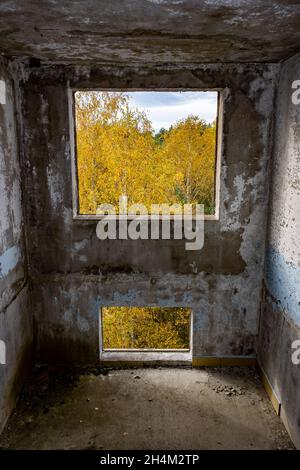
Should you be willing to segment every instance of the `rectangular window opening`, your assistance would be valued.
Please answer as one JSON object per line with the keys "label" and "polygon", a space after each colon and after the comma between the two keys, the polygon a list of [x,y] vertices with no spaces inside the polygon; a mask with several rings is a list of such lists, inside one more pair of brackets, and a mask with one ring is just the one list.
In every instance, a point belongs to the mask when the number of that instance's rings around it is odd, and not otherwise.
{"label": "rectangular window opening", "polygon": [[[141,205],[139,213],[155,213],[154,205],[160,205],[157,214],[162,215],[162,205],[182,207],[186,204],[204,204],[204,213],[208,218],[217,216],[218,208],[218,167],[217,156],[219,144],[218,131],[219,91],[170,90],[166,91],[92,90],[73,90],[71,94],[74,135],[73,144],[73,181],[75,189],[73,194],[74,216],[81,218],[100,218],[104,207],[114,207],[117,217],[120,212],[120,200],[127,200],[127,208],[135,204]],[[176,209],[171,209],[171,215],[176,213]]]}
{"label": "rectangular window opening", "polygon": [[190,308],[182,307],[102,307],[100,313],[100,359],[123,360],[149,359],[158,360],[190,360],[192,352],[191,342],[192,340],[192,312]]}

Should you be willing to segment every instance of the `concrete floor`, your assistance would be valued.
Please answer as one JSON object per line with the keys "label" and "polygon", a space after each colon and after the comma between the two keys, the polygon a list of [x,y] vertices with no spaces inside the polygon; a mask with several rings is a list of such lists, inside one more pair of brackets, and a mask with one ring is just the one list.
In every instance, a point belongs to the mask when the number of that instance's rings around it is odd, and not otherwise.
{"label": "concrete floor", "polygon": [[37,366],[26,386],[17,406],[0,439],[0,448],[13,449],[195,449],[294,449],[292,444],[280,420],[276,415],[264,391],[254,368],[218,368],[202,369],[180,368],[93,369],[75,370]]}

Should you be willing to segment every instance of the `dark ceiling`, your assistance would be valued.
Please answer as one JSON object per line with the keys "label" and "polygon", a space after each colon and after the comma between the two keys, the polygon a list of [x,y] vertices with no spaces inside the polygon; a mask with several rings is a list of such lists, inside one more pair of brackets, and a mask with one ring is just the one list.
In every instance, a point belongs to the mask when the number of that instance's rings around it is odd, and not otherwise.
{"label": "dark ceiling", "polygon": [[140,63],[209,62],[278,62],[300,51],[300,1],[215,0],[62,0],[0,0],[0,50],[4,55],[22,57],[35,57],[45,60],[79,63],[86,62]]}

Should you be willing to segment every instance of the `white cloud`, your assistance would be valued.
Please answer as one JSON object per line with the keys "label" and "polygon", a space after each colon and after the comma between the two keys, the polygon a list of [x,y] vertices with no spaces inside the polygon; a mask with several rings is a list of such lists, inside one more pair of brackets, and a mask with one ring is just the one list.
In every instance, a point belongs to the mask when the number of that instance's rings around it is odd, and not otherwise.
{"label": "white cloud", "polygon": [[195,115],[208,122],[212,122],[216,119],[217,111],[217,92],[161,92],[133,92],[129,93],[130,97],[130,101],[132,105],[146,112],[151,122],[156,133],[161,127],[168,128],[179,120],[183,119],[190,115]]}

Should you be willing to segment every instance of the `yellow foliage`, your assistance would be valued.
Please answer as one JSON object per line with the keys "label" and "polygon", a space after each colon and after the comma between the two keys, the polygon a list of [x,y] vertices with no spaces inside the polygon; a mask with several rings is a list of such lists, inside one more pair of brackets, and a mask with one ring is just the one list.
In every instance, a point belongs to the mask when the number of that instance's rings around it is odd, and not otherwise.
{"label": "yellow foliage", "polygon": [[107,307],[102,309],[102,321],[103,343],[104,349],[189,349],[189,342],[190,309],[186,308],[137,307]]}
{"label": "yellow foliage", "polygon": [[215,136],[216,132],[215,124],[209,125],[194,116],[178,122],[167,131],[161,132],[155,137],[149,119],[141,110],[131,108],[128,96],[123,92],[76,92],[76,140],[80,214],[95,214],[98,206],[104,203],[109,203],[118,206],[120,196],[127,196],[129,205],[135,203],[144,204],[150,211],[151,204],[204,203],[206,213],[214,213]]}

